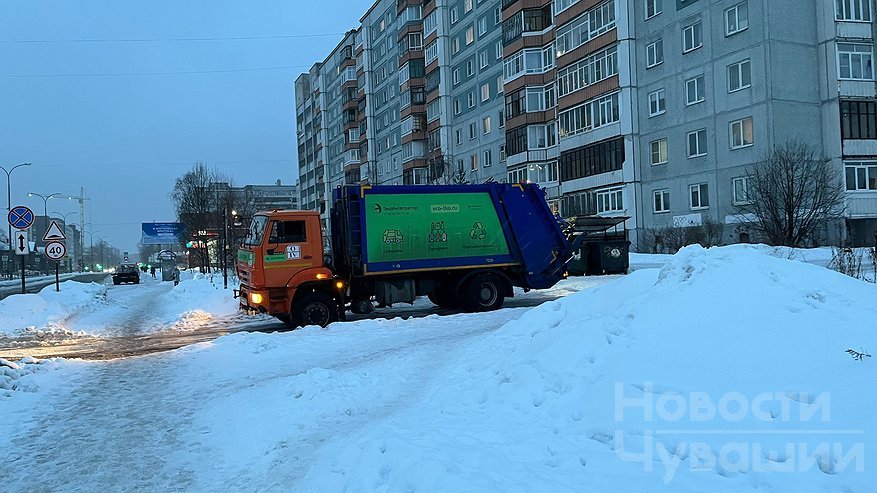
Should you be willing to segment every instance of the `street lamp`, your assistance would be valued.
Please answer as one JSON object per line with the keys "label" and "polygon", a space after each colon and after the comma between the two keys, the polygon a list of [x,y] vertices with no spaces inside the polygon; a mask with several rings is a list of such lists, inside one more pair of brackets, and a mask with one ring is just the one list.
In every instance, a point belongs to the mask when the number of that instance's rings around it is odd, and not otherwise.
{"label": "street lamp", "polygon": [[[10,176],[13,171],[17,168],[25,166],[30,166],[32,163],[22,163],[12,167],[12,168],[7,170],[5,167],[1,166],[0,167],[6,174],[7,178],[7,211],[11,211],[11,180]],[[8,237],[9,247],[9,251],[12,252],[13,248],[11,229],[12,228],[10,223],[8,231],[9,235]]]}
{"label": "street lamp", "polygon": [[[100,234],[100,231],[83,231],[82,234],[85,235],[89,235],[90,242],[89,255],[90,270],[93,271],[94,267],[93,256],[93,239],[95,234]],[[100,240],[103,241],[102,238],[99,237]]]}
{"label": "street lamp", "polygon": [[28,193],[29,197],[36,196],[42,198],[44,201],[44,216],[48,222],[47,201],[56,196],[61,195],[61,193],[53,193],[46,196],[38,193]]}

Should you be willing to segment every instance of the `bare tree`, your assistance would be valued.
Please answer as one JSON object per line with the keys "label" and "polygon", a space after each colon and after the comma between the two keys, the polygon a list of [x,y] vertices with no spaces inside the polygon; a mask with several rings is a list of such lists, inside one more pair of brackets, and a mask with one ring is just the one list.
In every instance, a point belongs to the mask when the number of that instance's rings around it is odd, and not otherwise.
{"label": "bare tree", "polygon": [[194,256],[202,273],[209,270],[210,261],[207,246],[207,232],[214,221],[213,216],[215,212],[214,193],[211,189],[215,177],[205,163],[199,161],[194,164],[192,168],[176,180],[174,188],[170,195],[174,203],[179,221],[185,225],[189,235],[195,242],[189,254]]}
{"label": "bare tree", "polygon": [[774,147],[761,162],[755,164],[747,170],[747,198],[749,203],[741,207],[741,211],[754,216],[754,227],[762,233],[771,244],[796,247],[801,246],[807,241],[813,239],[818,227],[843,216],[844,187],[839,173],[828,159],[818,155],[812,147],[802,140],[793,139]]}
{"label": "bare tree", "polygon": [[454,156],[443,153],[440,148],[430,152],[427,158],[427,163],[428,183],[433,184],[463,184],[468,183],[467,173],[461,164],[454,164]]}

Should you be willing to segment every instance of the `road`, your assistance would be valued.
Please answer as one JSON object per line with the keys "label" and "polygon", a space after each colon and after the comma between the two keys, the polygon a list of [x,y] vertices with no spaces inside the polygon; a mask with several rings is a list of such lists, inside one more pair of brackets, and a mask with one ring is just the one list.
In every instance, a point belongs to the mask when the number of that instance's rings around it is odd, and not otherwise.
{"label": "road", "polygon": [[[71,274],[60,274],[60,281],[74,280],[81,282],[102,282],[110,275],[103,273],[75,273]],[[50,276],[40,276],[26,279],[26,290],[29,294],[38,292],[44,287],[55,284],[55,278],[53,274]],[[0,281],[0,300],[8,296],[21,293],[21,280],[17,279],[18,280]]]}
{"label": "road", "polygon": [[[245,331],[273,332],[287,330],[286,325],[271,317],[239,314],[211,319],[184,330],[174,329],[173,324],[154,316],[159,310],[160,297],[171,289],[172,283],[156,282],[145,276],[142,284],[114,286],[106,279],[108,304],[97,311],[83,312],[64,322],[65,331],[41,336],[30,335],[12,339],[0,339],[0,358],[15,361],[27,356],[42,358],[58,357],[103,360],[163,352],[196,343],[210,341],[227,334]],[[504,308],[533,307],[581,289],[606,283],[619,276],[566,279],[550,290],[524,292],[518,289],[515,297],[505,301]],[[419,299],[412,305],[397,305],[391,308],[379,309],[368,315],[348,315],[348,320],[406,318],[419,318],[435,314],[450,315],[460,311],[436,307],[424,297]]]}

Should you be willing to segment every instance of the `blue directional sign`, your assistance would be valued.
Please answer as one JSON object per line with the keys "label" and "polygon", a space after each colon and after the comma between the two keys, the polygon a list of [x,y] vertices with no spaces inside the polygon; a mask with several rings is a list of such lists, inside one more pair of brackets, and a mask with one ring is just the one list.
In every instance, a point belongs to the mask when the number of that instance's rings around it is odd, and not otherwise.
{"label": "blue directional sign", "polygon": [[8,214],[8,223],[14,228],[21,230],[30,228],[34,222],[35,217],[33,211],[27,207],[23,206],[16,206],[11,209]]}

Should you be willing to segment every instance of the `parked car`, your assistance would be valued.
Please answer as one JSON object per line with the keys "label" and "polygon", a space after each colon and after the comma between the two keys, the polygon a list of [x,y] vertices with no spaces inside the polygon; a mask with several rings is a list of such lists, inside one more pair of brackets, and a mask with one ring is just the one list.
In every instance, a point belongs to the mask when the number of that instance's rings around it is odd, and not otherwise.
{"label": "parked car", "polygon": [[114,285],[118,285],[124,282],[130,282],[138,285],[140,280],[138,270],[136,265],[132,264],[123,264],[116,268],[112,276]]}

